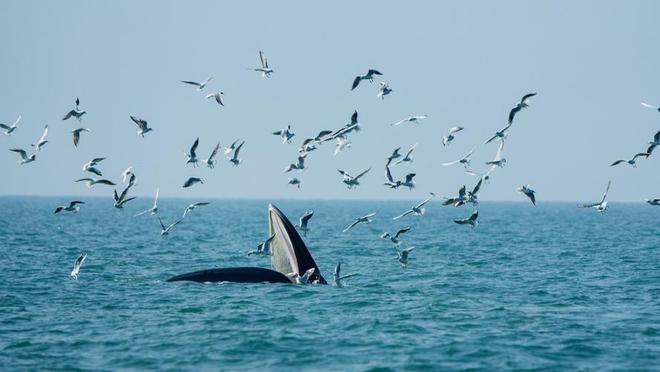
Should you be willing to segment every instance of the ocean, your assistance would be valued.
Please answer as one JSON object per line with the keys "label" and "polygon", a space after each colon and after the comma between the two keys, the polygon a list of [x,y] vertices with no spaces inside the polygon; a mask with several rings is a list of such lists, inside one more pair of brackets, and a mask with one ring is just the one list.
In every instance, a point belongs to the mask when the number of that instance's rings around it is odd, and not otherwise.
{"label": "ocean", "polygon": [[[0,369],[9,371],[32,370],[357,370],[498,370],[521,369],[572,370],[659,370],[660,361],[660,209],[640,204],[611,203],[608,214],[576,208],[576,203],[529,203],[481,202],[478,228],[455,225],[451,219],[469,217],[473,207],[442,207],[437,200],[429,204],[426,215],[392,219],[418,201],[250,200],[212,200],[212,204],[195,210],[165,238],[161,238],[158,218],[132,215],[150,206],[151,198],[138,198],[122,211],[113,208],[111,199],[87,199],[79,214],[52,215],[53,208],[72,199],[51,197],[1,197],[0,202]],[[267,238],[267,203],[276,204],[295,224],[305,210],[315,210],[305,241],[325,277],[330,281],[336,261],[341,260],[343,273],[360,273],[343,287],[312,285],[164,282],[173,275],[213,267],[250,266],[270,267],[270,257],[247,257],[245,253]],[[402,247],[416,246],[405,269],[398,263],[392,244],[378,235],[411,225],[413,229],[403,237]],[[186,205],[196,200],[162,198],[159,202],[160,216],[167,225],[180,217]],[[354,218],[375,211],[374,223],[341,233]],[[75,259],[82,252],[89,254],[77,280],[68,277]]]}

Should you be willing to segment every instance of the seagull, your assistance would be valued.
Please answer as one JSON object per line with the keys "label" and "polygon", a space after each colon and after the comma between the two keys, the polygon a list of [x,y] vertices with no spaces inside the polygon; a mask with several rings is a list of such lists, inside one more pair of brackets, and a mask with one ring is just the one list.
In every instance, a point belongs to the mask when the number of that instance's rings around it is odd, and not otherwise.
{"label": "seagull", "polygon": [[182,218],[186,216],[187,214],[191,213],[194,209],[198,207],[205,206],[209,205],[211,202],[194,202],[196,203],[189,204],[185,209]]}
{"label": "seagull", "polygon": [[351,224],[342,231],[344,233],[356,226],[360,224],[363,224],[372,222],[371,218],[377,214],[374,212],[364,216],[356,218]]}
{"label": "seagull", "polygon": [[660,198],[655,198],[653,199],[644,199],[646,203],[647,203],[652,206],[660,206]]}
{"label": "seagull", "polygon": [[121,174],[123,181],[121,182],[126,183],[128,178],[133,175],[134,175],[132,171],[133,170],[133,166],[130,166]]}
{"label": "seagull", "polygon": [[196,150],[199,144],[199,138],[197,138],[194,142],[190,149],[189,153],[184,154],[188,157],[186,164],[193,164],[194,167],[197,167],[198,161],[197,155],[196,154]]}
{"label": "seagull", "polygon": [[415,143],[407,152],[405,156],[397,161],[395,164],[396,165],[397,165],[403,162],[413,162],[413,158],[411,156],[412,153],[418,144],[419,143]]}
{"label": "seagull", "polygon": [[313,217],[314,213],[312,210],[308,210],[310,211],[306,211],[299,219],[299,223],[298,226],[301,231],[303,231],[303,235],[306,236],[306,235],[309,230],[308,226],[309,220]]}
{"label": "seagull", "polygon": [[211,169],[215,167],[216,162],[214,159],[217,154],[220,147],[220,143],[218,142],[207,159],[202,160],[202,163],[204,163]]}
{"label": "seagull", "polygon": [[315,268],[313,267],[309,269],[301,276],[299,274],[293,273],[288,274],[287,277],[293,279],[296,284],[304,285],[305,284],[309,284],[310,282],[309,281],[311,277],[314,273],[315,272]]}
{"label": "seagull", "polygon": [[159,195],[159,188],[157,188],[153,206],[150,208],[135,215],[134,217],[137,217],[147,213],[150,213],[150,215],[156,215],[158,212],[158,208],[157,203]]}
{"label": "seagull", "polygon": [[655,106],[644,102],[640,102],[642,106],[647,107],[645,108],[650,108],[659,112],[660,112],[660,107]]}
{"label": "seagull", "polygon": [[32,154],[32,155],[28,157],[26,151],[22,149],[10,149],[10,151],[18,153],[21,158],[21,159],[18,160],[18,164],[21,165],[26,164],[32,162],[36,160],[36,154]]}
{"label": "seagull", "polygon": [[9,137],[16,128],[22,117],[22,116],[19,115],[18,117],[12,125],[10,126],[6,124],[0,124],[0,128],[4,129],[6,131],[3,133]]}
{"label": "seagull", "polygon": [[289,185],[293,185],[297,187],[298,188],[300,188],[302,181],[299,179],[294,177],[290,177],[289,179],[288,177],[288,183]]}
{"label": "seagull", "polygon": [[136,117],[131,115],[130,117],[133,122],[139,127],[139,132],[138,130],[137,134],[140,135],[143,139],[145,134],[153,130],[151,129],[153,128],[149,128],[146,120],[139,118]]}
{"label": "seagull", "polygon": [[238,158],[238,156],[239,152],[243,145],[244,145],[245,141],[242,141],[233,151],[233,156],[228,158],[231,163],[235,166],[238,166],[242,160]]}
{"label": "seagull", "polygon": [[213,76],[211,76],[201,83],[192,81],[180,81],[183,83],[195,86],[197,87],[197,91],[202,91],[206,86],[213,78]]}
{"label": "seagull", "polygon": [[479,204],[478,203],[478,194],[483,182],[483,178],[481,178],[477,183],[474,188],[470,191],[467,191],[467,197],[464,201],[458,202],[459,206],[465,203]]}
{"label": "seagull", "polygon": [[496,167],[492,167],[485,173],[479,173],[469,169],[466,169],[465,173],[469,175],[478,177],[483,180],[484,180],[487,184],[490,179],[490,175],[494,169]]}
{"label": "seagull", "polygon": [[381,81],[380,84],[381,85],[378,95],[377,93],[377,97],[382,99],[383,101],[385,97],[385,96],[391,93],[393,91],[392,90],[388,85],[387,83]]}
{"label": "seagull", "polygon": [[393,218],[393,220],[396,220],[406,216],[410,214],[414,214],[418,216],[422,216],[425,212],[425,208],[423,207],[430,201],[430,197],[422,202],[401,214]]}
{"label": "seagull", "polygon": [[164,237],[165,236],[169,235],[169,232],[177,225],[184,220],[182,219],[176,220],[176,221],[166,227],[163,223],[162,219],[160,217],[158,218],[161,226],[161,230],[160,235]]}
{"label": "seagull", "polygon": [[131,173],[128,181],[128,185],[129,187],[133,187],[136,183],[136,175],[133,173]]}
{"label": "seagull", "polygon": [[105,157],[102,157],[98,158],[94,158],[88,162],[83,165],[82,170],[85,171],[92,173],[100,177],[102,176],[102,172],[98,169],[95,166],[99,164],[102,161],[106,159]]}
{"label": "seagull", "polygon": [[204,183],[203,179],[195,177],[189,177],[185,182],[182,187],[185,188],[187,188],[196,184],[197,183]]}
{"label": "seagull", "polygon": [[579,208],[595,208],[598,212],[603,213],[607,211],[608,205],[606,198],[609,191],[611,185],[611,181],[608,181],[607,187],[602,197],[599,202],[588,204],[578,205]]}
{"label": "seagull", "polygon": [[283,144],[290,143],[292,138],[296,135],[291,131],[291,125],[288,125],[286,129],[284,129],[271,133],[275,135],[281,136]]}
{"label": "seagull", "polygon": [[651,154],[655,148],[656,146],[660,145],[660,131],[658,131],[654,136],[653,141],[650,141],[649,144],[650,145],[647,150],[646,153]]}
{"label": "seagull", "polygon": [[80,272],[81,267],[86,258],[87,254],[80,254],[75,261],[74,264],[73,270],[71,271],[70,276],[77,280]]}
{"label": "seagull", "polygon": [[468,218],[464,219],[460,219],[454,220],[455,223],[461,225],[469,225],[474,228],[474,227],[478,226],[478,220],[477,222],[478,216],[478,212],[476,209]]}
{"label": "seagull", "polygon": [[220,92],[208,94],[206,97],[208,99],[214,98],[217,103],[222,106],[224,106],[224,103],[222,97],[224,94],[221,90]]}
{"label": "seagull", "polygon": [[498,166],[499,167],[504,167],[506,163],[506,159],[502,157],[502,153],[504,144],[504,141],[500,141],[500,144],[497,152],[494,159],[491,161],[485,162],[486,165]]}
{"label": "seagull", "polygon": [[344,280],[357,275],[359,274],[355,273],[344,275],[340,275],[341,269],[341,262],[338,262],[334,270],[333,277],[332,281],[333,285],[340,288],[344,286],[343,280],[344,282]]}
{"label": "seagull", "polygon": [[71,118],[72,117],[74,117],[80,122],[83,115],[86,114],[86,111],[82,111],[77,108],[75,109],[73,109],[66,113],[62,120],[67,120]]}
{"label": "seagull", "polygon": [[531,185],[525,185],[527,186],[522,186],[517,188],[516,191],[521,193],[528,197],[534,206],[536,205],[535,192],[535,190],[531,189]]}
{"label": "seagull", "polygon": [[[464,185],[459,189],[458,196],[456,197],[449,198],[443,197],[445,200],[442,205],[445,206],[452,205],[456,207],[462,206],[463,205],[468,202],[467,194],[465,185]],[[430,194],[437,197],[441,197],[441,196],[435,193],[431,192]],[[479,183],[476,185],[480,185]]]}
{"label": "seagull", "polygon": [[465,168],[468,168],[470,164],[470,158],[474,151],[475,151],[476,147],[474,147],[465,155],[461,158],[457,160],[454,161],[441,164],[443,166],[450,166],[458,163],[462,164]]}
{"label": "seagull", "polygon": [[107,185],[112,186],[117,185],[114,183],[106,179],[100,179],[86,178],[82,178],[74,181],[77,182],[85,182],[88,188],[91,188],[97,184]]}
{"label": "seagull", "polygon": [[77,109],[79,109],[80,102],[79,97],[77,97],[75,102],[76,108]]}
{"label": "seagull", "polygon": [[228,147],[224,147],[224,152],[225,154],[229,154],[234,151],[239,140],[237,139]]}
{"label": "seagull", "polygon": [[247,256],[250,256],[254,254],[257,255],[270,255],[271,253],[271,246],[272,242],[276,235],[274,234],[271,236],[266,240],[257,245],[257,249],[256,250],[252,250],[247,253]]}
{"label": "seagull", "polygon": [[387,162],[386,166],[387,168],[390,164],[392,160],[396,159],[401,157],[401,154],[398,152],[402,149],[401,148],[400,146],[393,151],[391,155],[387,157]]}
{"label": "seagull", "polygon": [[37,144],[31,144],[32,147],[36,147],[37,152],[38,151],[47,143],[48,143],[48,140],[46,140],[46,136],[48,135],[48,125],[45,125],[45,127],[42,135]]}
{"label": "seagull", "polygon": [[622,160],[624,159],[617,160],[610,165],[611,166],[615,166],[624,163],[626,163],[630,165],[634,168],[636,168],[636,159],[639,157],[643,157],[648,158],[650,155],[650,153],[636,153],[633,158],[629,160]]}
{"label": "seagull", "polygon": [[396,245],[400,244],[399,238],[401,235],[410,231],[411,227],[407,227],[397,231],[397,233],[393,236],[388,232],[384,232],[379,238],[384,239],[389,238],[392,243]]}
{"label": "seagull", "polygon": [[414,173],[410,173],[405,176],[405,181],[401,182],[400,186],[404,186],[409,188],[409,190],[412,190],[416,186],[414,181],[413,178],[417,175]]}
{"label": "seagull", "polygon": [[325,139],[325,138],[333,133],[333,131],[329,130],[321,130],[313,139],[313,141],[318,142],[316,143],[321,144]]}
{"label": "seagull", "polygon": [[397,126],[402,124],[405,123],[419,124],[421,120],[428,118],[428,115],[418,115],[414,116],[411,116],[394,123],[391,124],[391,126]]}
{"label": "seagull", "polygon": [[261,51],[259,51],[259,56],[261,64],[261,68],[255,68],[252,70],[259,72],[261,72],[263,78],[269,78],[270,74],[274,72],[274,70],[269,67],[267,58],[266,58],[265,54]]}
{"label": "seagull", "polygon": [[459,126],[455,126],[450,129],[448,135],[444,136],[443,135],[442,142],[443,146],[448,146],[455,138],[454,134],[464,129],[464,127]]}
{"label": "seagull", "polygon": [[507,125],[498,131],[491,137],[486,141],[485,140],[484,144],[487,144],[491,142],[496,139],[504,140],[507,136],[506,132],[508,131],[512,124],[508,123]]}
{"label": "seagull", "polygon": [[123,209],[124,205],[135,198],[136,197],[132,197],[128,198],[127,197],[128,192],[132,185],[130,183],[128,186],[124,188],[124,189],[120,195],[118,195],[116,189],[113,192],[114,203],[114,207],[118,209]]}
{"label": "seagull", "polygon": [[59,206],[54,209],[53,214],[57,214],[63,211],[69,212],[78,213],[80,209],[79,204],[86,204],[84,203],[86,202],[74,200],[76,201],[71,201],[69,205],[67,206]]}
{"label": "seagull", "polygon": [[336,138],[337,141],[335,149],[333,156],[335,156],[340,152],[347,148],[351,147],[351,141],[346,137],[342,135]]}
{"label": "seagull", "polygon": [[315,144],[315,138],[308,138],[303,141],[303,142],[301,146],[298,151],[300,153],[308,153],[317,149],[316,145]]}
{"label": "seagull", "polygon": [[78,128],[71,131],[71,132],[73,135],[73,143],[77,148],[80,138],[80,134],[83,132],[90,132],[92,131],[87,128]]}
{"label": "seagull", "polygon": [[408,263],[408,259],[410,254],[415,248],[416,247],[410,247],[400,251],[395,247],[394,247],[396,251],[398,256],[398,260],[401,264],[402,268],[406,268],[406,267]]}
{"label": "seagull", "polygon": [[358,86],[362,80],[367,80],[373,83],[374,75],[383,75],[377,70],[373,69],[369,69],[367,73],[364,75],[360,76],[356,76],[352,84],[351,91],[358,87]]}
{"label": "seagull", "polygon": [[389,166],[386,165],[385,170],[386,168],[386,182],[383,184],[391,188],[395,189],[401,186],[402,182],[399,180],[394,180],[391,173]]}
{"label": "seagull", "polygon": [[297,163],[294,163],[290,164],[286,169],[285,167],[284,173],[290,172],[292,170],[304,170],[305,168],[305,159],[308,154],[309,153],[305,153],[299,156],[298,155]]}
{"label": "seagull", "polygon": [[359,185],[360,185],[359,179],[363,176],[368,172],[370,171],[370,168],[366,170],[354,177],[349,174],[346,172],[338,168],[338,172],[343,176],[343,180],[342,182],[347,185],[348,188],[350,189]]}
{"label": "seagull", "polygon": [[511,110],[509,114],[508,121],[509,124],[513,124],[512,123],[516,114],[523,109],[528,107],[530,99],[536,95],[538,93],[531,93],[524,95],[518,104],[513,108]]}

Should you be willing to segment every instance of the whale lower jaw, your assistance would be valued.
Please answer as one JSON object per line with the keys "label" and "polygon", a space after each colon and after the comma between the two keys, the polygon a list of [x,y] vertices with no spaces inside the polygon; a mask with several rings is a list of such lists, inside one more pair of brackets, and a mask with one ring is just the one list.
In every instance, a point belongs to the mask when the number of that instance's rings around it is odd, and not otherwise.
{"label": "whale lower jaw", "polygon": [[167,279],[167,282],[183,281],[206,282],[225,282],[248,283],[292,283],[288,277],[281,273],[272,269],[253,267],[237,267],[235,268],[217,268],[197,271],[175,276]]}

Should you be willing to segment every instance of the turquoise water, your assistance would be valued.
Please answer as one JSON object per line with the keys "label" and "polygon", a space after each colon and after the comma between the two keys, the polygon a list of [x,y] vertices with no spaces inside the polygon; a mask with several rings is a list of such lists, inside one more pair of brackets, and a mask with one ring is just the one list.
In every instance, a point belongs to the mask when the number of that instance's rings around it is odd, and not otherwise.
{"label": "turquoise water", "polygon": [[[282,370],[315,369],[327,370],[498,369],[657,369],[660,361],[660,210],[640,204],[611,204],[609,214],[599,215],[592,210],[578,210],[574,204],[481,203],[479,228],[454,225],[451,219],[467,217],[472,210],[430,204],[426,215],[392,222],[391,218],[411,206],[413,202],[274,201],[294,221],[308,208],[316,212],[305,240],[326,278],[330,278],[336,261],[342,259],[344,273],[360,272],[346,287],[249,284],[165,283],[168,277],[193,270],[224,266],[269,266],[268,258],[246,257],[245,252],[267,237],[267,201],[215,200],[209,207],[197,209],[164,240],[156,218],[131,216],[152,202],[143,197],[123,211],[115,210],[110,199],[90,199],[78,215],[52,216],[52,208],[69,200],[65,198],[0,198],[0,263],[0,365],[3,370],[143,369],[206,370]],[[410,224],[413,228],[403,243],[416,246],[407,269],[402,269],[389,242],[379,239],[380,233]],[[191,200],[164,199],[159,202],[165,222],[173,221]],[[355,217],[374,211],[378,213],[374,222],[344,234],[340,232]],[[78,280],[68,278],[74,260],[81,251],[89,254]]]}

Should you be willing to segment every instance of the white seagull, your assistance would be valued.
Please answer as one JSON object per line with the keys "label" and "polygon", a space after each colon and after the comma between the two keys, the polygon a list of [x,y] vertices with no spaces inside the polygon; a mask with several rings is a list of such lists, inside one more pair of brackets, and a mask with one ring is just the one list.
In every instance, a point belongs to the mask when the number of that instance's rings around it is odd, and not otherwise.
{"label": "white seagull", "polygon": [[506,137],[507,136],[506,132],[508,131],[512,124],[508,123],[507,125],[495,133],[494,135],[484,142],[484,144],[487,144],[495,140],[495,139],[499,139],[503,141]]}
{"label": "white seagull", "polygon": [[296,135],[291,131],[291,125],[288,125],[287,128],[274,132],[271,134],[280,136],[282,138],[282,142],[283,144],[290,143],[292,138]]}
{"label": "white seagull", "polygon": [[100,177],[102,176],[102,172],[97,168],[96,167],[100,162],[106,159],[105,157],[100,157],[98,158],[94,158],[88,162],[83,165],[82,170],[85,171],[92,173]]}
{"label": "white seagull", "polygon": [[121,182],[126,183],[128,178],[133,175],[134,175],[132,171],[133,170],[133,166],[129,166],[127,169],[122,172],[121,176],[123,180],[123,181]]}
{"label": "white seagull", "polygon": [[521,193],[528,197],[534,206],[536,205],[535,192],[536,191],[532,189],[530,185],[526,185],[517,188],[516,191]]}
{"label": "white seagull", "polygon": [[351,141],[345,136],[344,135],[336,137],[337,142],[333,156],[335,156],[340,152],[347,148],[351,148]]}
{"label": "white seagull", "polygon": [[36,148],[37,151],[39,151],[48,141],[46,138],[48,134],[48,125],[45,125],[45,127],[42,135],[38,142],[36,144],[32,144],[31,146]]}
{"label": "white seagull", "polygon": [[80,209],[79,204],[86,204],[82,201],[74,200],[76,201],[71,201],[69,205],[67,206],[59,206],[54,209],[53,214],[57,214],[63,211],[69,212],[78,213]]}
{"label": "white seagull", "polygon": [[302,181],[299,179],[295,177],[291,177],[289,178],[288,179],[288,184],[291,185],[295,186],[298,188],[302,187],[301,186]]}
{"label": "white seagull", "polygon": [[194,202],[196,203],[189,204],[184,210],[183,216],[182,218],[187,216],[187,214],[191,213],[194,209],[198,207],[205,206],[209,205],[211,202]]}
{"label": "white seagull", "polygon": [[249,251],[246,256],[257,255],[270,255],[271,253],[271,246],[272,242],[276,235],[274,234],[271,236],[266,240],[257,245],[257,249]]}
{"label": "white seagull", "polygon": [[478,226],[478,220],[477,222],[478,216],[478,211],[475,210],[468,218],[462,219],[457,219],[453,221],[457,224],[464,225],[469,225],[474,228],[474,227]]}
{"label": "white seagull", "polygon": [[368,172],[369,172],[371,168],[368,168],[368,169],[362,172],[356,176],[354,177],[349,174],[346,172],[338,168],[338,172],[343,176],[343,180],[342,182],[347,185],[348,188],[351,189],[356,186],[360,185],[359,179],[363,176]]}
{"label": "white seagull", "polygon": [[220,92],[212,93],[207,95],[206,98],[209,99],[213,98],[219,105],[224,106],[224,103],[222,98],[224,94],[221,90]]}
{"label": "white seagull", "polygon": [[369,69],[367,73],[364,75],[360,76],[356,76],[352,84],[351,91],[358,87],[358,86],[362,80],[367,80],[373,83],[374,76],[377,75],[383,75],[377,70],[373,69]]}
{"label": "white seagull", "polygon": [[504,141],[500,141],[500,144],[497,151],[494,159],[484,163],[487,165],[495,166],[500,167],[504,167],[506,163],[506,159],[502,157],[502,153],[504,144]]}
{"label": "white seagull", "polygon": [[71,131],[71,132],[73,135],[73,143],[77,148],[80,138],[80,134],[83,132],[90,132],[92,131],[87,128],[78,128]]}
{"label": "white seagull", "polygon": [[136,197],[133,197],[127,198],[128,191],[129,191],[132,185],[130,184],[126,186],[120,195],[118,195],[116,189],[114,190],[113,191],[114,207],[118,209],[123,209],[124,205],[135,198]]}
{"label": "white seagull", "polygon": [[410,214],[414,214],[418,216],[422,216],[425,212],[425,208],[424,207],[431,199],[429,198],[408,210],[397,216],[392,219],[396,220],[406,216]]}
{"label": "white seagull", "polygon": [[643,157],[648,158],[650,155],[650,153],[638,153],[633,156],[633,158],[628,160],[622,159],[614,161],[610,166],[615,166],[624,163],[626,163],[634,168],[636,168],[636,159],[639,157]]}
{"label": "white seagull", "polygon": [[214,168],[216,163],[214,159],[216,156],[220,147],[220,143],[218,142],[207,159],[202,160],[202,163],[206,164],[208,168]]}
{"label": "white seagull", "polygon": [[175,222],[171,224],[166,227],[163,223],[162,219],[159,216],[158,218],[161,226],[161,230],[160,234],[161,236],[165,236],[169,235],[170,231],[177,225],[184,220],[182,219],[176,220]]}
{"label": "white seagull", "polygon": [[359,217],[354,220],[351,224],[342,231],[344,233],[356,226],[360,224],[366,224],[372,222],[371,218],[377,214],[374,212],[363,216]]}
{"label": "white seagull", "polygon": [[312,210],[308,210],[310,211],[306,211],[299,219],[299,223],[298,226],[301,231],[302,231],[304,236],[306,236],[307,232],[310,230],[308,226],[309,220],[313,217],[314,213]]}
{"label": "white seagull", "polygon": [[305,153],[299,156],[298,155],[297,163],[293,163],[286,167],[284,171],[282,172],[287,173],[293,170],[304,170],[305,168],[305,159],[308,154],[309,153]]}
{"label": "white seagull", "polygon": [[450,166],[458,163],[462,164],[465,168],[468,168],[470,164],[471,158],[470,158],[475,150],[476,148],[477,147],[473,147],[468,153],[461,158],[457,160],[450,162],[440,164],[443,166]]}
{"label": "white seagull", "polygon": [[71,118],[71,117],[75,117],[78,121],[81,121],[82,116],[87,113],[85,112],[87,111],[82,111],[76,108],[77,109],[73,109],[66,113],[62,120],[67,120]]}
{"label": "white seagull", "polygon": [[81,267],[85,260],[87,255],[85,254],[80,254],[75,261],[74,264],[73,268],[70,274],[70,276],[74,278],[74,279],[78,279]]}
{"label": "white seagull", "polygon": [[197,167],[198,163],[198,159],[197,157],[196,150],[199,144],[199,138],[197,138],[194,142],[190,149],[188,153],[184,153],[188,157],[186,164],[193,164],[193,167]]}
{"label": "white seagull", "polygon": [[198,183],[204,183],[203,179],[196,177],[189,177],[184,183],[182,187],[185,188],[191,187],[192,186]]}
{"label": "white seagull", "polygon": [[512,123],[516,114],[523,109],[528,107],[530,99],[536,95],[538,93],[531,93],[524,95],[518,104],[513,108],[511,110],[509,114],[508,120],[509,124],[513,124]]}
{"label": "white seagull", "polygon": [[397,251],[398,260],[403,268],[406,268],[407,266],[410,253],[416,248],[414,247],[410,247],[400,251],[395,247],[393,248]]}
{"label": "white seagull", "polygon": [[384,232],[379,238],[384,239],[389,238],[389,239],[393,244],[398,245],[400,244],[399,238],[402,234],[406,233],[411,230],[411,227],[407,227],[397,231],[395,235],[392,236],[389,232]]}
{"label": "white seagull", "polygon": [[415,149],[418,144],[419,143],[415,143],[407,152],[405,156],[397,161],[395,164],[396,165],[397,165],[404,162],[413,162],[412,153]]}
{"label": "white seagull", "polygon": [[603,213],[607,211],[608,205],[606,198],[609,191],[611,185],[611,181],[608,181],[607,187],[602,197],[599,202],[587,204],[578,205],[579,208],[595,208],[598,212]]}
{"label": "white seagull", "polygon": [[414,115],[416,116],[411,116],[403,119],[397,122],[390,124],[393,126],[397,126],[406,123],[418,124],[423,120],[429,117],[427,116],[429,115]]}
{"label": "white seagull", "polygon": [[377,93],[377,97],[382,99],[383,101],[385,97],[385,96],[389,94],[393,91],[389,86],[387,83],[381,81],[380,84],[381,85],[378,95]]}
{"label": "white seagull", "polygon": [[459,126],[455,126],[450,129],[448,135],[444,136],[443,135],[442,142],[443,146],[448,146],[455,138],[454,134],[464,129],[464,127]]}
{"label": "white seagull", "polygon": [[213,76],[211,76],[201,83],[192,81],[181,81],[181,82],[186,84],[195,86],[197,87],[197,91],[202,91],[206,86],[213,78]]}
{"label": "white seagull", "polygon": [[351,277],[358,275],[359,274],[355,273],[344,275],[340,275],[341,271],[341,262],[338,262],[334,269],[332,283],[335,286],[340,288],[344,286],[344,285],[343,281]]}
{"label": "white seagull", "polygon": [[149,132],[152,131],[152,128],[149,128],[146,120],[136,117],[131,115],[130,117],[133,122],[139,127],[137,134],[144,138],[144,135]]}
{"label": "white seagull", "polygon": [[22,149],[10,149],[10,151],[14,152],[20,155],[20,159],[18,160],[18,164],[21,165],[26,164],[32,162],[36,160],[36,154],[33,154],[28,157],[26,151]]}
{"label": "white seagull", "polygon": [[228,147],[224,147],[224,152],[225,154],[229,154],[235,150],[236,146],[239,141],[239,139],[237,139]]}
{"label": "white seagull", "polygon": [[116,184],[106,179],[83,178],[82,178],[74,181],[77,182],[85,182],[86,186],[89,188],[91,188],[97,184],[99,184],[113,186]]}
{"label": "white seagull", "polygon": [[235,166],[238,166],[242,160],[238,158],[238,157],[240,150],[244,144],[245,142],[246,141],[242,141],[238,146],[233,149],[233,155],[227,159]]}
{"label": "white seagull", "polygon": [[15,129],[16,129],[18,124],[20,121],[22,116],[20,114],[18,117],[12,125],[2,124],[0,124],[0,128],[4,129],[5,130],[4,134],[8,136],[10,136]]}
{"label": "white seagull", "polygon": [[649,104],[644,102],[640,102],[642,106],[655,110],[659,112],[660,112],[660,107],[652,105]]}
{"label": "white seagull", "polygon": [[266,57],[264,53],[260,50],[259,55],[261,66],[260,68],[255,68],[252,70],[259,72],[261,72],[263,78],[269,78],[271,73],[275,72],[274,71],[273,69],[269,67],[267,58]]}
{"label": "white seagull", "polygon": [[150,215],[156,215],[158,212],[158,208],[157,203],[159,195],[159,188],[157,188],[154,200],[153,206],[150,208],[135,215],[134,217],[137,217],[143,215],[147,213],[150,213]]}

